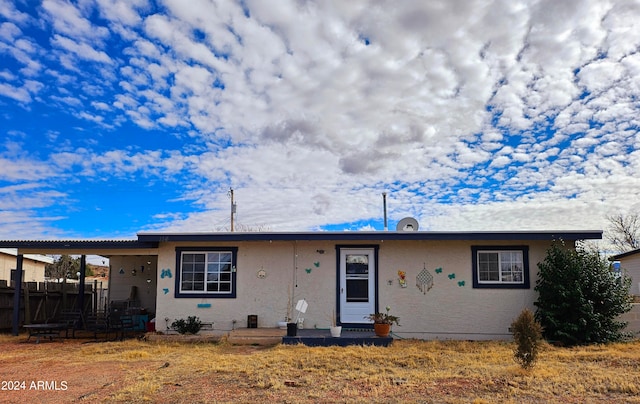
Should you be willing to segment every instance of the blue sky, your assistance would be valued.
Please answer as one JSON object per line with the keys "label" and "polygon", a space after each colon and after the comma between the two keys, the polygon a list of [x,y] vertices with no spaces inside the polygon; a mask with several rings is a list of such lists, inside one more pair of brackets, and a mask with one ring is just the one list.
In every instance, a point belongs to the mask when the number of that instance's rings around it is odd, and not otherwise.
{"label": "blue sky", "polygon": [[422,230],[484,230],[605,229],[608,215],[640,210],[640,38],[638,1],[434,1],[426,2],[262,1],[146,0],[0,1],[0,239],[131,238],[139,231],[224,231],[230,229],[230,187],[237,203],[236,229],[282,231],[383,229],[382,193],[386,191],[390,229],[404,216],[416,217]]}

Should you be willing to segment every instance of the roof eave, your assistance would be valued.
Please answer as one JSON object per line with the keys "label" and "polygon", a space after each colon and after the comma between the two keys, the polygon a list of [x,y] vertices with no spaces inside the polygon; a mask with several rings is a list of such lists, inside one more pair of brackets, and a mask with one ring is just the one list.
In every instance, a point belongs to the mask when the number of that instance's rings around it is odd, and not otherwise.
{"label": "roof eave", "polygon": [[611,261],[615,261],[620,259],[640,253],[640,249],[635,249],[637,250],[634,250],[623,253],[616,255],[613,256],[609,258]]}
{"label": "roof eave", "polygon": [[494,240],[565,240],[570,241],[602,238],[602,231],[595,230],[591,231],[526,231],[504,232],[394,232],[388,231],[362,232],[358,231],[350,232],[226,232],[204,233],[138,233],[138,240],[145,242],[192,242],[223,241],[368,241],[391,240]]}

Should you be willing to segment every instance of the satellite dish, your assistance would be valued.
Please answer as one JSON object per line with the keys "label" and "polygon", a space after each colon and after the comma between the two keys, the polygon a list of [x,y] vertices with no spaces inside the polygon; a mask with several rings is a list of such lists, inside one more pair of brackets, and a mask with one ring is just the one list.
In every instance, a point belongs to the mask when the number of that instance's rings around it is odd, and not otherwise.
{"label": "satellite dish", "polygon": [[411,217],[407,217],[402,219],[397,223],[396,230],[397,231],[407,232],[408,231],[418,231],[419,225],[416,219]]}

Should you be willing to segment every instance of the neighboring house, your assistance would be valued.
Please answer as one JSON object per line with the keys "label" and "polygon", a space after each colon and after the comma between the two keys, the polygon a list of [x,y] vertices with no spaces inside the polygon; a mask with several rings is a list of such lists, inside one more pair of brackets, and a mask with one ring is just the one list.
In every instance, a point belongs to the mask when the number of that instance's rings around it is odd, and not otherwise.
{"label": "neighboring house", "polygon": [[636,249],[625,253],[619,254],[610,258],[611,261],[619,261],[621,270],[632,279],[630,293],[635,296],[640,296],[640,249]]}
{"label": "neighboring house", "polygon": [[640,249],[636,249],[625,253],[614,256],[609,259],[612,261],[618,261],[620,264],[620,269],[624,275],[625,274],[631,278],[630,294],[634,296],[634,302],[630,311],[622,315],[620,319],[628,323],[626,330],[632,332],[637,336],[640,334],[640,303],[638,303],[640,296]]}
{"label": "neighboring house", "polygon": [[[41,255],[33,254],[27,254],[24,256],[23,267],[23,273],[22,282],[44,282],[45,274],[45,266],[54,262],[53,258]],[[13,278],[13,274],[16,269],[16,265],[17,249],[13,248],[0,248],[0,282],[5,280],[7,286],[11,285],[11,281]]]}
{"label": "neighboring house", "polygon": [[247,326],[249,316],[257,316],[258,327],[274,327],[286,318],[298,318],[294,308],[298,300],[305,299],[309,306],[302,315],[304,328],[328,328],[334,311],[339,323],[346,327],[371,327],[366,315],[390,307],[391,313],[400,317],[400,327],[394,327],[394,333],[400,337],[428,339],[510,339],[509,326],[524,308],[535,309],[538,263],[544,260],[547,250],[556,239],[571,247],[578,240],[601,239],[602,231],[443,232],[393,231],[365,232],[171,233],[140,233],[137,240],[121,241],[0,241],[0,247],[18,247],[22,253],[95,254],[108,257],[110,261],[109,301],[136,301],[149,312],[155,313],[157,331],[166,330],[174,320],[194,316],[213,324],[214,332],[226,332],[234,328]]}

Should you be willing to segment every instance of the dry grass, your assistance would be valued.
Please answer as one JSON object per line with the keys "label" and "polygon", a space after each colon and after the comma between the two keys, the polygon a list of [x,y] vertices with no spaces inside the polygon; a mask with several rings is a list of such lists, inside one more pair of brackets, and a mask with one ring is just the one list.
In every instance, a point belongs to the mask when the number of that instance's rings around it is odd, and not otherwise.
{"label": "dry grass", "polygon": [[448,403],[539,402],[640,402],[640,342],[574,348],[544,347],[535,368],[523,371],[513,360],[514,344],[505,342],[473,342],[396,340],[391,347],[332,347],[278,346],[267,348],[198,343],[194,344],[136,341],[93,343],[68,340],[63,343],[24,343],[25,337],[0,336],[0,380],[26,380],[43,379],[68,382],[68,390],[55,392],[0,391],[0,401],[27,401],[54,402],[75,400],[121,402],[275,402],[306,403],[331,401],[351,403],[366,402]]}

